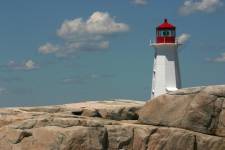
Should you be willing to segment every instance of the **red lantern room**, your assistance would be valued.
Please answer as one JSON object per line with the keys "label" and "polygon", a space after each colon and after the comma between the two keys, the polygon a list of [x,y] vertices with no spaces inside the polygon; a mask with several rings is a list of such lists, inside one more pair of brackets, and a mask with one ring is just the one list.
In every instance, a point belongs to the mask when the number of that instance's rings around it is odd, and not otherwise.
{"label": "red lantern room", "polygon": [[176,27],[168,22],[167,19],[164,19],[164,23],[160,25],[156,28],[156,43],[175,43],[176,35]]}

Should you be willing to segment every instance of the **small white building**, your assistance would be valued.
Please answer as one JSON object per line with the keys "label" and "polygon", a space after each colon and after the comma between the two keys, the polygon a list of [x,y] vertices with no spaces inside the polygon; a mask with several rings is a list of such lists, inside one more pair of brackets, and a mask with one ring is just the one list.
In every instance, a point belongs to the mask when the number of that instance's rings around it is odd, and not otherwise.
{"label": "small white building", "polygon": [[166,18],[163,24],[159,25],[156,29],[156,42],[154,42],[150,44],[155,50],[154,63],[153,70],[152,85],[151,98],[153,98],[162,94],[164,94],[170,91],[174,91],[180,88],[181,88],[181,82],[179,66],[178,54],[177,50],[180,45],[177,41],[176,38],[176,27],[168,22]]}

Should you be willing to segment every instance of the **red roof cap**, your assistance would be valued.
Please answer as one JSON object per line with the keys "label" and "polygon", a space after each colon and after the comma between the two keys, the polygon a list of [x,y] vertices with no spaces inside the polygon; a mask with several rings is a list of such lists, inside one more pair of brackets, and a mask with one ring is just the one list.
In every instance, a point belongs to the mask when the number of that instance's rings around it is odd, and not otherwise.
{"label": "red roof cap", "polygon": [[177,28],[173,25],[169,23],[167,19],[164,19],[164,23],[158,26],[157,29],[174,29]]}

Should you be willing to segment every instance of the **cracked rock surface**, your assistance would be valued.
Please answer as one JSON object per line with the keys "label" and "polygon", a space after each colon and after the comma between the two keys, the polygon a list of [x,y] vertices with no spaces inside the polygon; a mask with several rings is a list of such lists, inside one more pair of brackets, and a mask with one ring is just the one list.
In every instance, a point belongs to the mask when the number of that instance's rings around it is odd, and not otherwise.
{"label": "cracked rock surface", "polygon": [[217,86],[200,87],[183,89],[160,96],[150,101],[143,107],[139,111],[139,121],[145,124],[173,127],[181,128],[203,133],[211,135],[215,135],[218,136],[225,137],[225,85],[219,85]]}
{"label": "cracked rock surface", "polygon": [[[128,100],[98,101],[94,101],[53,106],[36,107],[4,108],[0,109],[0,150],[225,150],[225,138],[223,135],[223,125],[220,121],[224,120],[223,111],[224,106],[223,101],[223,95],[221,92],[225,87],[204,87],[191,89],[187,89],[164,95],[165,100],[170,100],[170,97],[184,97],[179,99],[184,100],[180,103],[178,99],[171,99],[168,109],[171,107],[171,111],[166,111],[165,117],[162,120],[162,116],[156,114],[161,111],[166,108],[167,101],[164,102],[160,97],[150,102],[145,105],[145,102],[141,102]],[[198,104],[204,104],[199,108],[203,109],[200,114],[207,117],[193,124],[193,128],[178,126],[184,124],[179,124],[173,125],[170,121],[175,113],[172,108],[172,105],[182,106],[183,110],[177,110],[176,120],[179,120],[179,115],[186,114],[189,121],[195,118],[191,115],[196,111]],[[148,110],[142,111],[154,101],[158,108],[153,111]],[[199,93],[203,100],[194,102],[193,98],[196,98]],[[212,119],[202,112],[208,112],[216,119]],[[187,113],[188,109],[184,106],[192,107],[192,113]],[[197,130],[202,123],[204,128],[200,127],[201,130]],[[142,121],[144,114],[147,120]],[[193,100],[187,100],[190,95]],[[161,101],[165,104],[161,106]],[[151,121],[151,116],[155,120]],[[138,112],[140,116],[138,121]],[[216,132],[215,129],[221,129]],[[216,92],[207,92],[209,91],[214,91]],[[142,113],[146,111],[146,114]]]}

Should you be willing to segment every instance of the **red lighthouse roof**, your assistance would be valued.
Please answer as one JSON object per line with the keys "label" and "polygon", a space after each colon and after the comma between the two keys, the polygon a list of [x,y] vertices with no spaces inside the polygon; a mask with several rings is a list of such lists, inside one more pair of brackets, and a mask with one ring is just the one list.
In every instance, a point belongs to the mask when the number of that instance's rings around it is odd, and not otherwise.
{"label": "red lighthouse roof", "polygon": [[169,23],[167,19],[164,19],[164,23],[158,26],[157,29],[174,29],[177,28],[173,25]]}

